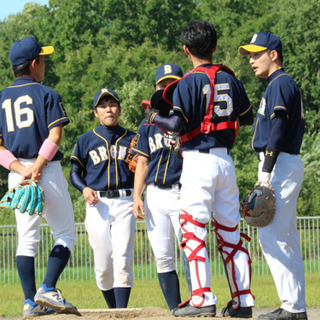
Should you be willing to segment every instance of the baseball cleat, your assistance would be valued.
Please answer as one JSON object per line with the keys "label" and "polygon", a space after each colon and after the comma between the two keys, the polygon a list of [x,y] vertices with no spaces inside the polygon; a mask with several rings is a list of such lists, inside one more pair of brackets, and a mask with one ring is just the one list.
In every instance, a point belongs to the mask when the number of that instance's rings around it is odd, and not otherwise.
{"label": "baseball cleat", "polygon": [[216,305],[212,305],[203,307],[196,307],[192,306],[189,301],[189,303],[179,308],[173,309],[171,312],[174,316],[179,317],[214,317],[216,314]]}
{"label": "baseball cleat", "polygon": [[35,296],[35,302],[41,305],[52,309],[58,313],[70,314],[74,314],[80,316],[81,316],[81,314],[77,309],[75,306],[68,302],[64,299],[60,290],[58,289],[51,290],[46,290],[46,289],[45,285],[41,285],[37,292]]}
{"label": "baseball cleat", "polygon": [[274,311],[266,314],[262,314],[257,317],[260,319],[280,320],[308,320],[307,313],[305,312],[293,313],[281,308],[279,308]]}
{"label": "baseball cleat", "polygon": [[33,317],[40,316],[51,315],[55,313],[55,311],[49,308],[39,305],[33,301],[29,300],[31,299],[26,299],[24,303],[23,316],[23,318]]}
{"label": "baseball cleat", "polygon": [[224,317],[244,318],[252,318],[252,307],[241,307],[238,309],[237,310],[233,309],[231,305],[227,305],[226,307],[221,310],[221,316]]}

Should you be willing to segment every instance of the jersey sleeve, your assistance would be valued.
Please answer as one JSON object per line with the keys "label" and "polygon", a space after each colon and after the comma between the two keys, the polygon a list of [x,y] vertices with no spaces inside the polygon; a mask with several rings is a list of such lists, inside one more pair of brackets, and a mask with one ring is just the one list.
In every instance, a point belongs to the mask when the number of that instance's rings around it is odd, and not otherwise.
{"label": "jersey sleeve", "polygon": [[243,117],[249,115],[247,114],[253,113],[252,108],[252,106],[245,90],[242,83],[238,80],[237,81],[237,86],[239,98],[239,117]]}
{"label": "jersey sleeve", "polygon": [[85,144],[81,143],[81,139],[82,141],[81,136],[76,143],[73,150],[70,160],[73,163],[79,164],[84,170],[86,167],[86,162],[82,155],[84,153],[83,146]]}
{"label": "jersey sleeve", "polygon": [[270,86],[270,90],[268,98],[268,105],[271,110],[271,118],[273,118],[274,117],[276,112],[284,112],[288,117],[288,113],[287,106],[290,105],[289,100],[291,96],[290,88],[284,83],[283,78],[281,82],[279,78],[277,85],[272,85]]}
{"label": "jersey sleeve", "polygon": [[149,158],[150,156],[150,152],[148,134],[148,125],[147,123],[143,121],[141,124],[137,133],[137,136],[138,142],[136,147],[133,147],[133,150],[137,152],[137,153],[141,155]]}
{"label": "jersey sleeve", "polygon": [[179,82],[176,88],[173,93],[173,113],[179,115],[184,119],[185,123],[188,123],[188,116],[189,108],[184,107],[190,104],[191,99],[190,98],[189,93],[187,89],[183,84],[184,83]]}
{"label": "jersey sleeve", "polygon": [[62,124],[63,126],[67,125],[70,121],[67,115],[60,97],[58,93],[57,94],[54,90],[50,90],[47,95],[46,105],[47,119],[47,126],[49,130],[56,126]]}

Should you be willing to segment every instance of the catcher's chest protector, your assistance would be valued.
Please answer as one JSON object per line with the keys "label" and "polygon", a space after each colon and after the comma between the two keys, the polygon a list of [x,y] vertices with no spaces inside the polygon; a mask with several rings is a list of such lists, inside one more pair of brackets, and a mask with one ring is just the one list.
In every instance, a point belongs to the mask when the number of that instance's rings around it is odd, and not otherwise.
{"label": "catcher's chest protector", "polygon": [[180,140],[182,144],[189,141],[201,133],[207,134],[212,131],[216,131],[221,130],[230,129],[234,130],[236,137],[237,125],[238,127],[237,121],[227,121],[219,123],[215,123],[211,122],[213,113],[214,105],[214,98],[215,78],[217,71],[222,70],[227,72],[234,76],[235,76],[234,72],[230,69],[224,65],[212,65],[210,68],[200,67],[195,68],[182,78],[175,81],[167,86],[167,87],[164,91],[164,96],[165,100],[169,102],[166,98],[167,92],[175,88],[178,82],[195,72],[201,72],[205,73],[208,77],[210,81],[211,92],[209,104],[206,114],[202,122],[200,127],[195,129],[192,131],[182,135],[180,135]]}

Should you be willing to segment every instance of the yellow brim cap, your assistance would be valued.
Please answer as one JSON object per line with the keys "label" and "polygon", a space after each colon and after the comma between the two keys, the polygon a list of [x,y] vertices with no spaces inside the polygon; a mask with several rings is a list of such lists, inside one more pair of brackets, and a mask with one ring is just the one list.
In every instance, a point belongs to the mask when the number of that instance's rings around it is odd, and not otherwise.
{"label": "yellow brim cap", "polygon": [[159,79],[156,83],[157,84],[162,81],[166,79],[173,79],[178,80],[176,79],[181,79],[181,77],[172,75],[168,75],[170,76],[165,76]]}
{"label": "yellow brim cap", "polygon": [[41,53],[40,51],[39,55],[49,55],[53,53],[54,51],[54,47],[52,46],[46,46],[41,48]]}
{"label": "yellow brim cap", "polygon": [[241,46],[239,48],[239,53],[244,56],[248,55],[252,52],[261,52],[267,49],[267,47],[258,46],[256,45],[251,44],[247,45]]}

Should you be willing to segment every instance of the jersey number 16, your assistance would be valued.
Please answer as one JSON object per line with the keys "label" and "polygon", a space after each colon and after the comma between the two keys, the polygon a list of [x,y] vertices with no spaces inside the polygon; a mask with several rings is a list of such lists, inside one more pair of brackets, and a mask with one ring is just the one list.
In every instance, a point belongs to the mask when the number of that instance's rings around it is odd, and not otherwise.
{"label": "jersey number 16", "polygon": [[16,126],[21,129],[21,128],[30,127],[34,120],[34,113],[32,109],[28,107],[21,107],[21,105],[32,105],[33,102],[31,96],[25,95],[20,97],[15,100],[12,108],[12,103],[11,99],[7,99],[3,102],[2,107],[5,111],[6,116],[7,130],[9,132],[13,132],[15,128],[14,123],[15,121]]}

